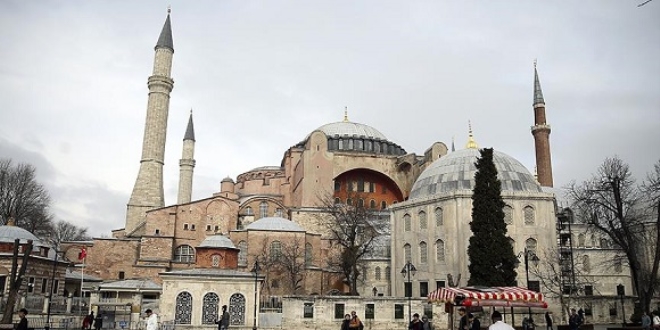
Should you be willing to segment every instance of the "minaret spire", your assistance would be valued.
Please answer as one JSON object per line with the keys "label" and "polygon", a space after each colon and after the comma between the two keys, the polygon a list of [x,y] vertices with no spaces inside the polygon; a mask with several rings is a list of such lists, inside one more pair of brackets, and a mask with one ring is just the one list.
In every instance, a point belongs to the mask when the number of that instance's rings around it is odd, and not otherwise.
{"label": "minaret spire", "polygon": [[474,139],[473,133],[470,120],[468,123],[469,128],[468,141],[465,148],[469,149],[477,149],[479,148],[478,145]]}
{"label": "minaret spire", "polygon": [[534,98],[533,102],[534,116],[534,126],[531,127],[531,132],[534,137],[536,158],[536,169],[537,179],[541,186],[549,187],[553,187],[553,177],[551,161],[551,156],[549,138],[551,131],[551,127],[546,123],[545,103],[540,84],[536,59],[534,62]]}
{"label": "minaret spire", "polygon": [[454,152],[455,150],[455,138],[453,135],[452,138],[451,151]]}
{"label": "minaret spire", "polygon": [[179,162],[180,166],[180,174],[177,204],[183,204],[191,202],[193,181],[193,172],[196,162],[194,159],[194,155],[195,141],[193,119],[192,109],[191,108],[189,120],[183,140],[182,157]]}
{"label": "minaret spire", "polygon": [[164,206],[163,175],[163,169],[170,96],[174,82],[171,75],[173,48],[169,11],[166,20],[155,48],[155,56],[152,74],[148,79],[148,99],[147,110],[139,172],[130,198],[127,207],[125,230],[125,235],[133,235],[143,222],[147,211],[151,209]]}
{"label": "minaret spire", "polygon": [[348,113],[347,106],[345,106],[344,116],[343,121],[345,122],[349,122],[348,115]]}

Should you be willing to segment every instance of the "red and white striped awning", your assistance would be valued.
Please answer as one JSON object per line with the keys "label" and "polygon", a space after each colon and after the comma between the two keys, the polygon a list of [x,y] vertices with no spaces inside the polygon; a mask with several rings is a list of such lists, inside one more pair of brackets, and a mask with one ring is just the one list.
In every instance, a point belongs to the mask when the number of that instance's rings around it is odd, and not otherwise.
{"label": "red and white striped awning", "polygon": [[430,293],[427,297],[428,302],[433,303],[448,303],[456,305],[471,306],[510,306],[515,307],[519,306],[526,307],[547,307],[542,294],[534,291],[518,287],[466,287],[464,288],[442,288]]}

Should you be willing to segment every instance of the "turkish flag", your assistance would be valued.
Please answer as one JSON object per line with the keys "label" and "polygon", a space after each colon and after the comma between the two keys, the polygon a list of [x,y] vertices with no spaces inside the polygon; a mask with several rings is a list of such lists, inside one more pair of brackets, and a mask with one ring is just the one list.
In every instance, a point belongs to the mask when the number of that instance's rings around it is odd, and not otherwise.
{"label": "turkish flag", "polygon": [[81,248],[81,252],[80,250],[78,257],[80,261],[81,260],[85,259],[87,254],[86,251],[85,247]]}

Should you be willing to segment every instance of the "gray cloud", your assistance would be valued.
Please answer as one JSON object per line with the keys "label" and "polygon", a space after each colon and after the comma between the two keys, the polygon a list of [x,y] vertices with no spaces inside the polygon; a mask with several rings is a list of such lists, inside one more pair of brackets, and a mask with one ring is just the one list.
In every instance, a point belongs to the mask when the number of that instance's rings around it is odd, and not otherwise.
{"label": "gray cloud", "polygon": [[640,178],[660,156],[658,150],[660,114],[660,30],[656,19],[660,16],[660,3],[652,2],[639,9],[633,1],[592,1],[569,3],[522,3],[515,1],[452,3],[386,1],[335,1],[324,3],[301,1],[252,1],[139,3],[119,0],[111,6],[100,2],[74,2],[48,6],[20,1],[0,3],[0,137],[3,143],[21,147],[6,154],[17,157],[27,150],[43,165],[61,202],[56,208],[73,221],[89,222],[95,235],[123,226],[123,212],[138,169],[147,97],[146,81],[153,62],[153,47],[165,18],[164,8],[171,3],[175,50],[173,73],[175,85],[171,101],[165,173],[166,200],[175,202],[181,142],[190,108],[194,109],[197,142],[194,198],[205,198],[218,189],[220,180],[262,165],[279,165],[283,152],[322,124],[341,120],[344,106],[349,106],[349,119],[375,127],[410,152],[421,153],[436,140],[463,147],[469,118],[480,146],[492,146],[515,157],[534,171],[533,141],[529,129],[532,124],[532,61],[537,58],[552,131],[551,140],[556,186],[587,178],[606,156],[621,155]]}

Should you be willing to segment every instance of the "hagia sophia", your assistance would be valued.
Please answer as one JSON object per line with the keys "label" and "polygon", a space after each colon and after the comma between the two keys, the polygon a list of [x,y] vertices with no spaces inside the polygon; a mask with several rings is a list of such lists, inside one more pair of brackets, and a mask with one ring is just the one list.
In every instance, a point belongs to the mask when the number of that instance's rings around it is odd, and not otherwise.
{"label": "hagia sophia", "polygon": [[[150,297],[160,299],[159,313],[162,318],[184,324],[210,325],[217,315],[217,305],[229,305],[233,324],[251,326],[255,261],[259,258],[293,254],[303,262],[294,280],[287,271],[263,269],[258,275],[261,301],[278,297],[340,294],[349,290],[342,276],[327,264],[335,249],[324,209],[329,201],[367,209],[388,225],[374,252],[365,259],[358,285],[359,296],[405,297],[409,291],[415,297],[425,297],[429,292],[445,286],[465,286],[469,277],[467,251],[469,241],[475,166],[479,147],[470,128],[467,146],[458,149],[441,142],[431,142],[423,154],[411,153],[372,126],[351,121],[347,112],[342,120],[320,126],[284,151],[280,164],[268,164],[222,180],[216,194],[192,201],[195,164],[195,134],[193,116],[191,112],[183,140],[177,203],[168,206],[164,201],[163,172],[170,95],[175,85],[171,75],[174,52],[171,22],[169,13],[156,44],[152,75],[148,79],[148,96],[145,128],[138,174],[128,203],[123,227],[112,231],[112,237],[83,242],[69,242],[66,257],[75,263],[81,247],[86,249],[85,274],[103,280],[93,289],[104,293],[97,299],[119,297],[120,289],[161,288],[150,291]],[[557,231],[558,208],[553,183],[549,125],[538,73],[535,66],[530,110],[531,136],[535,143],[536,167],[535,174],[495,145],[494,160],[502,186],[505,220],[514,251],[531,251],[537,254],[561,248],[561,232]],[[409,261],[415,265],[417,273],[410,283],[402,282],[400,271]],[[612,291],[615,283],[631,284],[626,275],[603,281],[602,293]],[[522,286],[526,282],[544,291],[538,278],[526,278],[524,271],[518,270],[518,283]]]}

